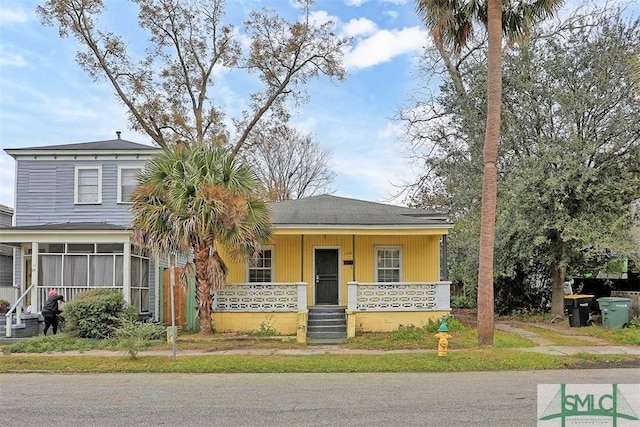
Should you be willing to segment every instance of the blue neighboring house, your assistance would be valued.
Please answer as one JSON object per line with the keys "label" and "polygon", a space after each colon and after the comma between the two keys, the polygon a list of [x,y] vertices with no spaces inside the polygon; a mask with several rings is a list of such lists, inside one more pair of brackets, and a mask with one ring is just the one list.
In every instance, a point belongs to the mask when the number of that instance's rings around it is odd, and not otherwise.
{"label": "blue neighboring house", "polygon": [[15,248],[13,252],[12,285],[19,289],[19,295],[25,294],[24,307],[31,305],[35,312],[39,312],[49,290],[53,288],[70,300],[79,293],[94,288],[120,289],[128,303],[137,309],[139,315],[159,319],[159,291],[162,262],[149,256],[132,245],[129,225],[131,217],[129,197],[137,184],[137,174],[159,149],[155,147],[124,140],[117,131],[117,139],[92,142],[27,148],[5,149],[6,153],[15,159],[16,172],[14,222],[12,226],[0,225],[0,244]]}
{"label": "blue neighboring house", "polygon": [[[11,302],[15,298],[13,290],[13,248],[10,246],[0,244],[0,298],[9,300]],[[13,209],[0,203],[0,228],[12,226]],[[7,288],[12,288],[6,293]],[[12,295],[12,297],[8,297],[8,295]]]}

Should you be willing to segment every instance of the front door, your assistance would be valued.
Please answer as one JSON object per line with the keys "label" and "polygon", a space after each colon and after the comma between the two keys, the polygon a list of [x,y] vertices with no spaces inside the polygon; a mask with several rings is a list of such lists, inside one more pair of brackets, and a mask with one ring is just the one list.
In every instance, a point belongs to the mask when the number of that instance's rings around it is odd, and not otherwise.
{"label": "front door", "polygon": [[315,304],[332,305],[338,305],[338,249],[315,249]]}

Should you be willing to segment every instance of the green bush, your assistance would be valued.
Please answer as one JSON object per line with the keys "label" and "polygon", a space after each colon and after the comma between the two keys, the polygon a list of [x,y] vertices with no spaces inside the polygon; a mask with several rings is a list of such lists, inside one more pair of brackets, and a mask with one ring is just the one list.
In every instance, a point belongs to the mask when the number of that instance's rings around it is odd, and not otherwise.
{"label": "green bush", "polygon": [[450,301],[451,308],[456,309],[466,309],[475,307],[475,301],[471,298],[465,295],[460,295],[456,296],[451,296]]}
{"label": "green bush", "polygon": [[446,316],[436,321],[430,319],[428,323],[421,327],[416,326],[412,324],[407,326],[401,325],[390,333],[391,340],[396,341],[418,341],[429,338],[438,331],[441,323],[445,322],[450,332],[453,331],[460,331],[467,328],[459,321],[455,318],[450,316]]}
{"label": "green bush", "polygon": [[266,321],[261,322],[259,330],[254,330],[249,332],[249,336],[265,337],[278,336],[279,334],[273,325],[273,316],[268,315],[265,320]]}
{"label": "green bush", "polygon": [[160,324],[149,322],[141,322],[128,319],[124,321],[122,326],[115,331],[115,336],[112,340],[114,348],[127,352],[132,359],[137,358],[137,354],[150,346],[152,341],[162,339],[165,335],[166,331],[166,327]]}
{"label": "green bush", "polygon": [[84,338],[103,339],[115,336],[115,331],[122,326],[127,319],[132,320],[136,317],[131,308],[127,306],[121,293],[117,290],[105,289],[92,289],[77,295],[73,300],[66,304],[64,311],[65,331],[73,336]]}
{"label": "green bush", "polygon": [[429,321],[428,325],[425,325],[424,329],[430,333],[436,333],[442,322],[446,323],[447,327],[450,332],[455,331],[459,331],[467,329],[467,327],[459,321],[459,320],[452,316],[445,316],[437,321]]}
{"label": "green bush", "polygon": [[3,354],[22,353],[42,353],[78,350],[82,352],[90,350],[95,347],[93,343],[83,341],[72,337],[64,332],[59,334],[46,336],[40,335],[34,337],[23,339],[16,343],[2,347]]}
{"label": "green bush", "polygon": [[391,338],[394,340],[419,340],[424,339],[425,335],[425,329],[416,326],[412,324],[407,326],[401,325],[396,329],[391,332]]}

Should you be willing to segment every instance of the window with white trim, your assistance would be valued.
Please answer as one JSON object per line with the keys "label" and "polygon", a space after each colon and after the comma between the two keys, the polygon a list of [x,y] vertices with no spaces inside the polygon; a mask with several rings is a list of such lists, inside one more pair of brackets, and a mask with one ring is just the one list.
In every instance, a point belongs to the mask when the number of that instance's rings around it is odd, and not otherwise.
{"label": "window with white trim", "polygon": [[401,247],[380,247],[376,249],[376,282],[401,282]]}
{"label": "window with white trim", "polygon": [[132,252],[131,259],[131,305],[136,308],[139,314],[145,313],[149,313],[150,307],[149,262],[150,264],[149,258],[143,255],[139,255]]}
{"label": "window with white trim", "polygon": [[76,166],[75,171],[75,178],[74,201],[75,204],[100,204],[102,201],[102,168],[94,166]]}
{"label": "window with white trim", "polygon": [[118,203],[131,203],[131,197],[138,184],[138,175],[141,171],[141,167],[122,166],[118,166],[118,182],[117,197]]}
{"label": "window with white trim", "polygon": [[263,248],[256,259],[250,259],[248,263],[248,282],[253,283],[261,283],[272,282],[273,276],[273,248]]}

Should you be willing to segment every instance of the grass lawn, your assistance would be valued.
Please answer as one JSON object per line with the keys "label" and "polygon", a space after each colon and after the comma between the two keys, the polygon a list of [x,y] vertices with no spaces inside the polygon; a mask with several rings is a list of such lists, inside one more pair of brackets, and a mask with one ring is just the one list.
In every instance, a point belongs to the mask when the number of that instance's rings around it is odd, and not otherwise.
{"label": "grass lawn", "polygon": [[522,352],[511,349],[488,348],[468,350],[452,351],[445,357],[439,357],[434,353],[353,354],[291,355],[214,355],[178,356],[175,362],[170,356],[154,356],[142,355],[135,359],[125,356],[88,356],[26,355],[16,354],[1,356],[0,373],[19,372],[112,373],[116,372],[159,373],[280,373],[293,372],[297,373],[364,372],[449,372],[472,371],[537,370],[599,367],[611,365],[640,363],[640,358],[628,356],[602,356],[598,357],[585,355],[567,356],[553,356]]}
{"label": "grass lawn", "polygon": [[[593,367],[640,366],[640,357],[625,355],[595,355],[555,356],[519,351],[518,348],[531,347],[534,343],[518,334],[495,330],[494,347],[477,348],[477,330],[457,322],[450,322],[450,332],[453,337],[449,342],[449,355],[439,358],[434,351],[373,354],[328,354],[294,355],[272,354],[253,355],[249,354],[239,355],[205,354],[213,351],[233,349],[294,349],[307,348],[307,344],[299,344],[285,337],[260,338],[256,337],[226,338],[222,336],[204,337],[194,334],[180,334],[177,343],[177,357],[149,355],[142,351],[134,359],[125,351],[115,351],[109,355],[77,355],[77,351],[84,352],[94,349],[113,349],[113,343],[78,340],[65,334],[27,339],[17,344],[3,346],[0,367],[0,373],[11,372],[172,372],[176,373],[251,372],[441,372],[585,368]],[[339,346],[344,349],[391,350],[436,350],[433,327],[407,326],[388,333],[360,333]],[[600,327],[576,328],[567,331],[560,328],[548,329],[532,323],[517,321],[517,327],[535,333],[556,345],[594,345],[575,334],[594,337],[614,345],[640,345],[640,329],[611,330]],[[171,350],[172,344],[164,342],[155,342],[147,348],[153,350]],[[202,355],[180,355],[189,350],[202,350]],[[73,355],[56,353],[73,351]]]}

